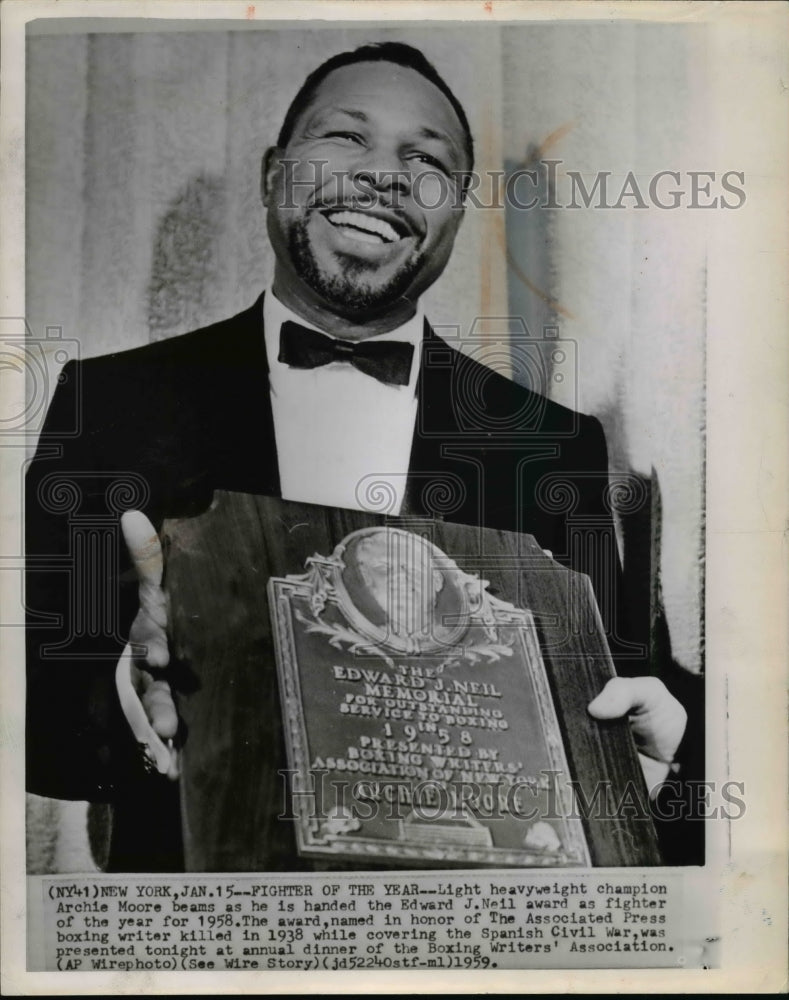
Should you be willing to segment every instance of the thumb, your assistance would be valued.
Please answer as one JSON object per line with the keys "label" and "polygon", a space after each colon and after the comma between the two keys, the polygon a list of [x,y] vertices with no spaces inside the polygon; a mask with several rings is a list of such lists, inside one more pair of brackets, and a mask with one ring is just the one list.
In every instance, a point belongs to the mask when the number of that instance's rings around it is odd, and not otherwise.
{"label": "thumb", "polygon": [[[130,552],[138,566],[138,570],[143,574],[147,572],[146,565],[150,566],[150,574],[158,573],[157,582],[160,582],[162,566],[161,561],[161,548],[156,531],[150,520],[141,510],[127,510],[121,516],[120,521],[125,541]],[[154,563],[158,558],[158,566]]]}
{"label": "thumb", "polygon": [[140,584],[155,587],[161,586],[163,570],[163,560],[162,551],[157,532],[146,515],[137,509],[123,512],[120,519],[121,529]]}
{"label": "thumb", "polygon": [[139,610],[131,629],[129,638],[137,654],[143,655],[147,664],[152,667],[166,667],[169,661],[166,632],[167,620],[166,598],[161,586],[163,571],[163,555],[157,532],[146,515],[139,511],[127,511],[121,516],[120,523],[125,541],[138,578]]}
{"label": "thumb", "polygon": [[593,717],[603,720],[628,716],[632,732],[640,751],[665,763],[671,763],[681,742],[687,722],[687,714],[684,708],[657,677],[642,676],[633,678],[611,678],[602,691],[588,706],[588,711]]}
{"label": "thumb", "polygon": [[588,706],[588,711],[593,717],[601,720],[619,718],[626,715],[643,713],[651,711],[660,704],[665,688],[657,678],[643,676],[633,678],[617,677],[611,678],[600,693]]}

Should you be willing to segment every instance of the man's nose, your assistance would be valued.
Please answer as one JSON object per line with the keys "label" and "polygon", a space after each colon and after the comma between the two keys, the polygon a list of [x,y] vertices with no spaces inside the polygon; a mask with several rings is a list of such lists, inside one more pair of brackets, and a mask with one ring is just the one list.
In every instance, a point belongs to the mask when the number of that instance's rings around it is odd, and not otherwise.
{"label": "man's nose", "polygon": [[365,154],[355,165],[353,171],[353,179],[356,187],[373,191],[380,195],[405,195],[411,190],[412,180],[411,170],[407,162],[402,160],[396,152],[383,150],[368,150]]}

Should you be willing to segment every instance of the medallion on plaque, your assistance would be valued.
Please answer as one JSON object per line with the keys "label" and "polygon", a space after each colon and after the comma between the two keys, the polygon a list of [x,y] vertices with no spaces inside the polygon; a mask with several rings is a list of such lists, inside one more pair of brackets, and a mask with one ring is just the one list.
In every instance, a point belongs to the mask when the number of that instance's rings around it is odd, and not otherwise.
{"label": "medallion on plaque", "polygon": [[531,613],[492,596],[487,581],[465,571],[428,539],[401,528],[380,525],[350,532],[330,553],[307,558],[304,574],[270,578],[268,592],[288,756],[297,845],[301,855],[358,861],[473,866],[588,866],[590,858],[581,821],[573,810],[565,752]]}

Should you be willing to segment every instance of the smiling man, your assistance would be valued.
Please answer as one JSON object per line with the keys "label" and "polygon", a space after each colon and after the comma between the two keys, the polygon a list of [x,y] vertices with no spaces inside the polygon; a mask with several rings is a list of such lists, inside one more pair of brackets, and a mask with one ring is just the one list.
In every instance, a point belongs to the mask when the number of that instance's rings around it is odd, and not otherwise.
{"label": "smiling man", "polygon": [[[160,529],[163,519],[202,513],[218,488],[375,512],[439,516],[462,523],[526,532],[568,564],[589,572],[570,557],[565,515],[546,499],[545,483],[569,482],[577,493],[576,513],[590,518],[592,550],[610,567],[617,563],[611,517],[602,500],[607,468],[605,443],[598,421],[564,409],[486,369],[437,338],[420,312],[419,300],[447,265],[462,216],[464,179],[473,168],[473,144],[463,107],[421,53],[400,43],[387,43],[336,56],[309,75],[286,115],[278,140],[263,161],[262,191],[276,264],[272,287],[250,309],[222,323],[142,348],[66,367],[27,481],[28,788],[43,795],[113,802],[116,808],[112,869],[151,871],[178,867],[178,802],[165,777],[145,775],[115,689],[115,667],[128,639],[147,649],[136,674],[153,729],[165,740],[174,735],[176,722],[166,674],[156,675],[168,660],[165,607],[158,584],[158,555],[141,556],[138,525],[125,533],[133,548],[131,561],[112,535],[104,550],[96,540],[76,562],[73,529],[77,508],[82,524],[117,525],[123,510],[138,508]],[[683,735],[685,712],[662,684],[626,684],[592,707],[600,718],[631,713],[642,748],[665,774]],[[269,759],[273,776],[281,758],[279,723],[271,722]],[[605,601],[614,572],[599,590],[605,618],[614,614]],[[271,703],[262,715],[278,719],[275,686],[269,683]],[[271,856],[271,869],[294,865],[292,855]],[[66,433],[77,410],[84,430],[75,438]],[[157,814],[157,837],[150,838],[150,810]],[[145,577],[138,600],[133,567]]]}
{"label": "smiling man", "polygon": [[[425,323],[417,303],[446,267],[462,217],[462,185],[473,164],[473,143],[464,111],[424,56],[403,45],[382,45],[344,53],[322,65],[306,80],[285,118],[277,143],[264,158],[262,185],[268,233],[276,258],[273,286],[264,301],[264,321],[282,496],[290,500],[322,501],[340,507],[364,507],[370,486],[391,496],[386,513],[401,512],[417,416],[417,382]],[[301,367],[305,323],[337,339],[330,346],[338,363],[310,370]],[[370,379],[364,367],[377,357],[385,358],[386,378]],[[348,345],[365,342],[353,358]],[[400,345],[387,354],[386,343]]]}
{"label": "smiling man", "polygon": [[330,61],[306,82],[284,122],[276,149],[270,150],[264,165],[264,203],[268,209],[268,233],[277,258],[273,292],[285,304],[327,331],[348,340],[364,339],[389,331],[412,317],[419,297],[445,269],[463,215],[457,190],[463,174],[473,168],[473,146],[464,112],[438,76],[420,56],[409,54],[404,65],[386,60],[387,53],[397,52],[402,60],[405,46],[365,49]]}

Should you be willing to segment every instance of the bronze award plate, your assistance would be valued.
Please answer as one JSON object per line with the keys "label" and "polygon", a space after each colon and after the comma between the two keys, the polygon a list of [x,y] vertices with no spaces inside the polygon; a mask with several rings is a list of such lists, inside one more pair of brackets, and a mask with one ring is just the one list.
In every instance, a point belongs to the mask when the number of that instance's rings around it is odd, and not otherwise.
{"label": "bronze award plate", "polygon": [[270,578],[269,597],[290,773],[290,785],[298,851],[302,856],[412,865],[560,866],[591,864],[582,826],[567,798],[570,774],[531,613],[491,596],[486,581],[467,573],[428,539],[400,528],[377,525],[352,532],[329,554],[310,557],[302,575]]}

